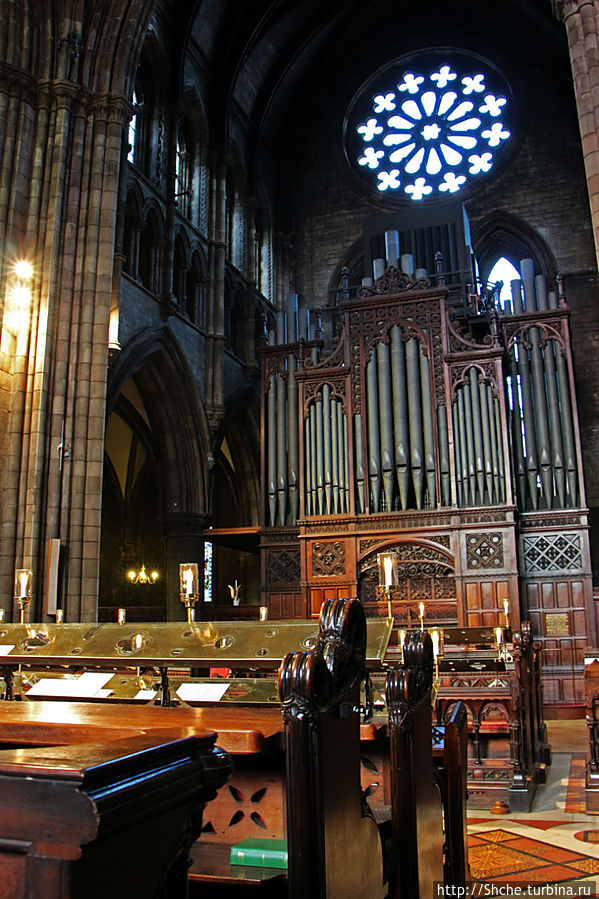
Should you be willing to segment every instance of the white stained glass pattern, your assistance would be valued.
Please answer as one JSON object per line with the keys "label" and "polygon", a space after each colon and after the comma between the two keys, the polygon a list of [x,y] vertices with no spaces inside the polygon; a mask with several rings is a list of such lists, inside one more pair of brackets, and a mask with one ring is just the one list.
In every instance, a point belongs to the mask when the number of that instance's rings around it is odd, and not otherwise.
{"label": "white stained glass pattern", "polygon": [[508,124],[509,92],[498,73],[479,64],[477,60],[462,60],[454,66],[449,58],[426,65],[405,70],[396,69],[396,77],[388,73],[384,84],[379,80],[367,103],[360,105],[360,120],[353,119],[353,137],[349,135],[351,159],[381,192],[400,192],[417,201],[429,196],[447,196],[460,190],[465,184],[490,172],[512,135]]}
{"label": "white stained glass pattern", "polygon": [[209,542],[205,542],[204,547],[204,593],[203,602],[212,602],[213,588],[213,545]]}

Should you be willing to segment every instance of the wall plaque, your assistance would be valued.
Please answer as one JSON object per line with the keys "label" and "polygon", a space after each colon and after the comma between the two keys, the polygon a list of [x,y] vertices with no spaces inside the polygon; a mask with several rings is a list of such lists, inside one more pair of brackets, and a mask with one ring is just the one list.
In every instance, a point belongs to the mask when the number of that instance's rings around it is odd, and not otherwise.
{"label": "wall plaque", "polygon": [[568,613],[545,613],[545,632],[547,636],[559,636],[570,635],[570,630],[569,617]]}

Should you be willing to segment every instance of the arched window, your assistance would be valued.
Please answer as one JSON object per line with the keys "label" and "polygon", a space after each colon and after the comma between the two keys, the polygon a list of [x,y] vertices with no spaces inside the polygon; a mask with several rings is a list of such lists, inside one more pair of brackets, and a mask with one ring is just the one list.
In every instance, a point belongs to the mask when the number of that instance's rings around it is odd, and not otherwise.
{"label": "arched window", "polygon": [[123,241],[124,260],[123,265],[123,270],[136,280],[139,276],[139,263],[141,218],[140,207],[134,191],[128,191],[126,202]]}
{"label": "arched window", "polygon": [[501,256],[493,265],[489,273],[487,281],[490,288],[501,283],[500,291],[495,295],[502,303],[511,299],[511,292],[510,285],[511,281],[521,277],[520,273],[516,268],[506,257]]}
{"label": "arched window", "polygon": [[196,251],[192,257],[191,262],[187,274],[187,280],[186,301],[185,310],[190,320],[199,326],[203,326],[203,300],[205,276],[200,254]]}
{"label": "arched window", "polygon": [[172,287],[173,293],[181,309],[186,309],[187,272],[186,255],[184,243],[179,235],[175,240],[173,263],[173,274]]}
{"label": "arched window", "polygon": [[143,285],[150,291],[158,294],[160,290],[160,259],[161,229],[155,213],[151,211],[147,218],[146,224],[141,234],[140,245],[139,275]]}
{"label": "arched window", "polygon": [[191,149],[191,145],[187,138],[186,131],[182,124],[179,129],[176,151],[175,170],[175,202],[180,213],[189,219],[191,214],[192,198],[192,181],[193,163]]}

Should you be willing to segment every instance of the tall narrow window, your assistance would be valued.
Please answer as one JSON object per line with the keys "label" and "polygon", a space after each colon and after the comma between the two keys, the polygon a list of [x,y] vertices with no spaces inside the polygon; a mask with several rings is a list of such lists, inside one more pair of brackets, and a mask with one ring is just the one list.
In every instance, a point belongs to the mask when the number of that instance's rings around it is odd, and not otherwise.
{"label": "tall narrow window", "polygon": [[204,591],[203,598],[204,602],[212,602],[213,594],[213,545],[209,542],[205,542],[204,547]]}
{"label": "tall narrow window", "polygon": [[134,112],[129,122],[128,131],[128,139],[129,151],[126,159],[131,163],[134,163],[135,155],[136,132],[137,126],[137,107],[138,101],[137,92],[134,90],[132,101],[134,109]]}
{"label": "tall narrow window", "polygon": [[506,300],[511,300],[511,293],[510,284],[512,280],[516,280],[521,278],[520,272],[515,267],[507,258],[501,257],[493,266],[489,274],[487,279],[489,286],[502,282],[501,290],[499,294],[499,298],[503,304]]}
{"label": "tall narrow window", "polygon": [[189,217],[191,206],[191,168],[187,142],[182,128],[178,136],[175,165],[175,202],[182,215]]}

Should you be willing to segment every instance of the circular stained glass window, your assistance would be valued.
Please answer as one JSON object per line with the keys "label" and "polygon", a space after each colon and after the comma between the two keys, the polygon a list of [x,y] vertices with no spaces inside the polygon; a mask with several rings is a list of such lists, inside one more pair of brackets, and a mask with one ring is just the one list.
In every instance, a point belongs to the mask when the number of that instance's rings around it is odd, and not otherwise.
{"label": "circular stained glass window", "polygon": [[420,201],[454,194],[493,171],[511,139],[511,93],[505,80],[495,68],[476,57],[448,51],[444,53],[422,53],[386,68],[362,89],[350,112],[346,124],[346,146],[352,166],[380,192]]}

